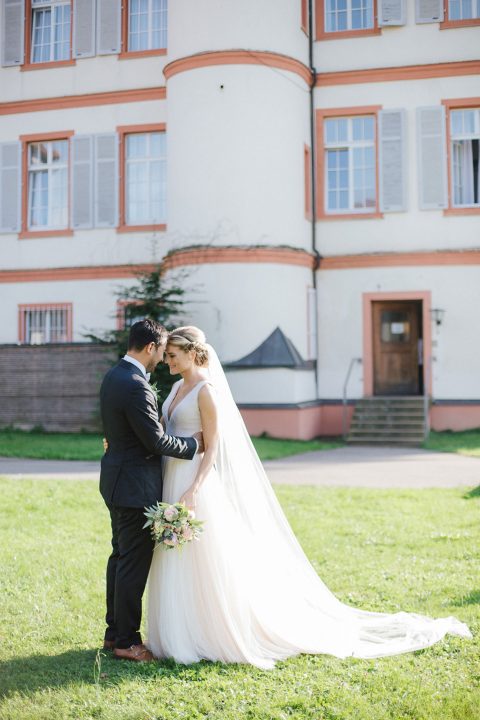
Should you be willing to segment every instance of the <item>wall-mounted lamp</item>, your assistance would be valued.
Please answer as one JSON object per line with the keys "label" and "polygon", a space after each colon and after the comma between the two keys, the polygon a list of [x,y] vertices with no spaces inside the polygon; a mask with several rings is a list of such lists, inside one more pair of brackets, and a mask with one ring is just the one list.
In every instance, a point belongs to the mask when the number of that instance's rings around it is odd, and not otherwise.
{"label": "wall-mounted lamp", "polygon": [[440,326],[442,324],[445,312],[445,310],[444,309],[436,308],[431,308],[430,311],[432,320],[436,323],[437,326]]}

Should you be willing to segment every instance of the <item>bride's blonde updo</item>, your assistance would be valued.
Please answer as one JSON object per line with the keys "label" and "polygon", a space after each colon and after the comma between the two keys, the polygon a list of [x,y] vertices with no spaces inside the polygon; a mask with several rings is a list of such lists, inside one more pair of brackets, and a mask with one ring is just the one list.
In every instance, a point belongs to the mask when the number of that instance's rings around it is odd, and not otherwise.
{"label": "bride's blonde updo", "polygon": [[196,365],[203,367],[207,366],[209,360],[205,334],[198,328],[194,326],[183,326],[176,329],[169,333],[167,340],[167,346],[172,345],[181,349],[186,353],[192,350],[196,353],[194,361]]}

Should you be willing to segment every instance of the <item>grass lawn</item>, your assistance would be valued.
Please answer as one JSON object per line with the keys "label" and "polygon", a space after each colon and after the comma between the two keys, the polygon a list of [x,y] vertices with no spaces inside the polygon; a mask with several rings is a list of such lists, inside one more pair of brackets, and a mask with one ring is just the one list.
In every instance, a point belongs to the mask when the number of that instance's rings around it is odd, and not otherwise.
{"label": "grass lawn", "polygon": [[[8,430],[0,430],[0,456],[48,459],[96,461],[100,460],[103,450],[101,435],[81,433],[54,433],[28,432]],[[269,460],[313,450],[322,450],[340,446],[344,443],[336,439],[304,441],[274,439],[262,437],[252,439],[262,460]]]}
{"label": "grass lawn", "polygon": [[308,556],[328,586],[342,601],[366,609],[394,612],[403,609],[435,616],[455,615],[470,625],[475,640],[451,637],[423,651],[377,660],[341,660],[327,656],[300,656],[278,664],[274,670],[266,672],[247,666],[204,662],[186,667],[167,661],[143,666],[115,661],[98,651],[103,635],[104,568],[109,549],[108,517],[94,481],[0,480],[1,612],[0,673],[0,717],[4,720],[374,720],[478,720],[480,703],[480,594],[478,564],[480,493],[461,490],[383,490],[294,487],[279,486],[276,491]]}
{"label": "grass lawn", "polygon": [[452,431],[438,432],[432,431],[424,447],[430,450],[459,453],[460,454],[480,457],[480,428],[459,432],[450,432]]}

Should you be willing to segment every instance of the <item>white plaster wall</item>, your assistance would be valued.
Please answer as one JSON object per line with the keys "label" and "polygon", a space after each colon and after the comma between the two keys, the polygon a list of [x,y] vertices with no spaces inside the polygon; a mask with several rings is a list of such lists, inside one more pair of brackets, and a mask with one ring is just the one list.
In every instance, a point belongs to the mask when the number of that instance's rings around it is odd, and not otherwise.
{"label": "white plaster wall", "polygon": [[407,189],[408,203],[406,212],[385,213],[382,219],[323,220],[317,223],[318,249],[323,256],[375,252],[399,252],[469,248],[479,247],[479,215],[445,217],[442,210],[419,210],[418,159],[418,140],[416,110],[419,106],[440,105],[443,99],[478,97],[480,84],[479,76],[465,76],[423,80],[376,83],[319,88],[316,92],[316,108],[323,108],[380,105],[384,108],[402,108],[406,109],[407,131]]}
{"label": "white plaster wall", "polygon": [[8,102],[20,100],[57,97],[132,89],[165,86],[163,69],[167,61],[166,56],[154,56],[123,59],[119,60],[117,54],[78,59],[75,66],[56,67],[23,71],[18,67],[0,67],[0,102]]}
{"label": "white plaster wall", "polygon": [[220,264],[187,267],[188,276],[183,284],[188,291],[186,298],[189,304],[185,314],[189,323],[197,325],[205,331],[208,340],[215,348],[221,360],[227,362],[238,360],[251,352],[271,334],[278,325],[289,339],[290,338],[304,359],[307,355],[307,288],[312,282],[311,271],[307,268],[276,264]]}
{"label": "white plaster wall", "polygon": [[354,38],[332,39],[317,41],[314,46],[314,64],[318,73],[357,69],[396,67],[410,65],[449,62],[469,60],[477,60],[480,41],[480,30],[478,26],[441,30],[438,23],[426,24],[415,24],[415,0],[407,0],[407,22],[405,26],[382,28],[381,34]]}
{"label": "white plaster wall", "polygon": [[169,4],[168,55],[169,61],[200,52],[236,49],[248,49],[275,52],[294,57],[306,63],[308,62],[308,40],[301,28],[301,5],[300,0],[259,0],[210,0],[176,0]]}
{"label": "white plaster wall", "polygon": [[170,234],[181,244],[199,243],[284,245],[310,248],[310,226],[304,216],[304,143],[308,141],[309,114],[308,93],[302,80],[291,73],[278,73],[264,66],[226,66],[200,68],[173,76],[168,82],[168,222]]}
{"label": "white plaster wall", "polygon": [[116,327],[116,301],[115,290],[120,286],[125,286],[127,281],[115,280],[85,280],[81,281],[19,283],[0,283],[0,343],[16,343],[18,339],[18,305],[22,304],[53,303],[72,303],[73,327],[73,341],[79,342],[86,341],[84,333]]}
{"label": "white plaster wall", "polygon": [[[311,285],[311,271],[307,268],[268,264],[213,264],[170,271],[169,278],[186,289],[187,305],[178,319],[179,323],[195,324],[204,329],[210,342],[215,346],[222,361],[237,360],[253,350],[279,325],[285,334],[290,338],[305,359],[307,351],[307,320],[306,315],[307,287]],[[105,280],[60,281],[0,284],[0,343],[17,342],[17,310],[19,304],[73,302],[74,340],[82,340],[82,331],[93,328],[112,328],[116,326],[116,289],[135,285],[135,279],[109,279]]]}
{"label": "white plaster wall", "polygon": [[[61,267],[139,263],[158,260],[174,246],[166,232],[152,232],[117,233],[115,229],[96,228],[89,230],[78,230],[70,237],[31,238],[19,240],[16,233],[0,234],[1,253],[0,258],[0,268],[5,269]],[[0,116],[0,141],[17,140],[20,135],[67,130],[74,130],[75,134],[92,134],[116,131],[117,126],[167,122],[166,100],[86,107],[52,111]]]}
{"label": "white plaster wall", "polygon": [[237,403],[299,403],[315,399],[315,371],[296,371],[283,368],[275,368],[273,369],[260,369],[227,371],[227,378],[233,395]]}
{"label": "white plaster wall", "polygon": [[[432,322],[433,397],[437,399],[480,399],[480,375],[479,371],[480,337],[478,330],[478,308],[480,304],[480,266],[444,266],[438,267],[378,268],[319,272],[318,280],[319,387],[319,398],[340,398],[351,357],[363,357],[363,313],[362,294],[370,292],[431,291],[432,308],[445,309],[444,321],[439,328]],[[356,366],[349,382],[349,398],[363,397],[363,366]]]}

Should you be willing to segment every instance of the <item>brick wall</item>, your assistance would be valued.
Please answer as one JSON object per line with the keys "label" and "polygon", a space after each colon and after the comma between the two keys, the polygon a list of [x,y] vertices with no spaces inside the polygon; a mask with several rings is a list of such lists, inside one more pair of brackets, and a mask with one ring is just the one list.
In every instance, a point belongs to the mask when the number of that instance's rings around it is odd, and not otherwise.
{"label": "brick wall", "polygon": [[109,347],[88,343],[69,343],[52,345],[0,345],[0,427],[11,426],[22,429],[30,429],[38,425],[48,431],[64,431],[99,430],[99,388],[104,374],[116,358]]}

